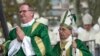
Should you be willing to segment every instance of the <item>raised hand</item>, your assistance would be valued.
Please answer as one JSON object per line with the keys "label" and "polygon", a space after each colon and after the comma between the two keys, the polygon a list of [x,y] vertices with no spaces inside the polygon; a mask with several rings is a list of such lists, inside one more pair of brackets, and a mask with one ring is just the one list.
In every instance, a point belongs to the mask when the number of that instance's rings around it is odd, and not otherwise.
{"label": "raised hand", "polygon": [[25,34],[24,33],[18,25],[16,28],[17,37],[18,41],[22,41],[24,38]]}
{"label": "raised hand", "polygon": [[73,48],[77,48],[77,44],[76,44],[75,40],[73,40],[72,45]]}

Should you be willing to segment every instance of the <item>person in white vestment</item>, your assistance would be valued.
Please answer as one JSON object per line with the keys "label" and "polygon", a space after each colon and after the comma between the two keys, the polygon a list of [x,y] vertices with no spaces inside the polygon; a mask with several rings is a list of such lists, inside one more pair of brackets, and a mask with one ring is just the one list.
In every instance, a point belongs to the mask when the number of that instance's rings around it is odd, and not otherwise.
{"label": "person in white vestment", "polygon": [[94,55],[95,55],[95,51],[94,48],[95,50],[94,44],[95,46],[95,35],[96,33],[92,26],[92,20],[93,20],[92,16],[88,13],[86,13],[82,18],[83,24],[83,28],[81,27],[77,30],[81,30],[82,31],[78,31],[78,39],[82,40],[82,41],[86,42],[87,45],[89,49],[92,53]]}

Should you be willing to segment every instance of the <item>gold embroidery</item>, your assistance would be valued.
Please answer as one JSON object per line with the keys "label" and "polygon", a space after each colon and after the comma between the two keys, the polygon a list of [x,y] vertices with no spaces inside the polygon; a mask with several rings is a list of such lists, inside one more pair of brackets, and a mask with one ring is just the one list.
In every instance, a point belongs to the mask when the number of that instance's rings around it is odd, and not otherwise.
{"label": "gold embroidery", "polygon": [[80,56],[83,56],[82,52],[79,50],[80,54]]}
{"label": "gold embroidery", "polygon": [[66,50],[65,49],[65,45],[68,43],[66,42],[60,42],[61,53],[61,56],[62,56],[62,54],[65,50],[67,52],[65,53],[66,55],[64,56],[70,56],[70,48],[69,48]]}
{"label": "gold embroidery", "polygon": [[32,29],[31,33],[34,31],[39,24],[39,23],[36,22],[32,27]]}
{"label": "gold embroidery", "polygon": [[36,36],[35,35],[35,40],[37,44],[42,55],[43,56],[45,55],[45,47],[40,37]]}
{"label": "gold embroidery", "polygon": [[66,43],[61,41],[60,44],[61,52],[61,56],[64,56],[65,51],[65,47]]}
{"label": "gold embroidery", "polygon": [[60,45],[61,49],[64,49],[66,44],[68,43],[66,42],[60,42]]}
{"label": "gold embroidery", "polygon": [[66,56],[70,56],[70,48],[68,48],[68,50],[66,52]]}

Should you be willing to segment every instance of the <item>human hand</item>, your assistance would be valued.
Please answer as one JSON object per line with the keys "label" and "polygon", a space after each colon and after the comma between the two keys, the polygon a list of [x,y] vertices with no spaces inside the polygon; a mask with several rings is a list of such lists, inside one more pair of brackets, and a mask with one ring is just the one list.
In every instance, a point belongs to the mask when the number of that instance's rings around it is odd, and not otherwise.
{"label": "human hand", "polygon": [[16,28],[17,37],[18,41],[22,41],[24,38],[25,34],[24,33],[18,25]]}
{"label": "human hand", "polygon": [[77,45],[75,41],[76,40],[72,41],[72,46],[73,48],[77,48]]}

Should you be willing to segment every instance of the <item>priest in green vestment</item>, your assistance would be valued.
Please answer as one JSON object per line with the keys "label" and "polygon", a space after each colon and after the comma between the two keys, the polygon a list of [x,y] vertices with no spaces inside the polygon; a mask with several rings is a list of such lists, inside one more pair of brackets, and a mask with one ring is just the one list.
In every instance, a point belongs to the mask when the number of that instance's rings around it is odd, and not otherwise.
{"label": "priest in green vestment", "polygon": [[54,55],[55,56],[92,56],[90,52],[84,43],[80,40],[74,37],[73,30],[75,28],[75,24],[74,26],[71,24],[75,23],[75,20],[71,14],[71,12],[70,11],[66,11],[64,14],[64,17],[60,19],[62,20],[60,25],[59,32],[60,38],[60,42],[59,42],[55,45],[53,49]]}
{"label": "priest in green vestment", "polygon": [[5,48],[4,52],[4,56],[53,56],[52,53],[52,49],[50,41],[48,34],[47,27],[44,25],[35,21],[35,20],[32,8],[28,3],[22,3],[19,7],[19,13],[20,19],[22,22],[21,27],[17,26],[13,29],[11,30],[9,34],[9,38],[7,40],[4,44],[4,50]]}

